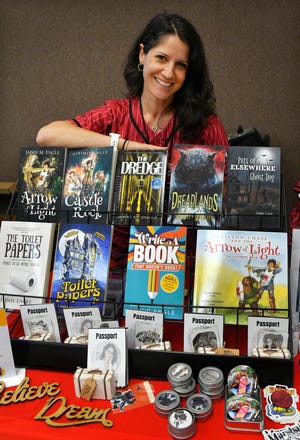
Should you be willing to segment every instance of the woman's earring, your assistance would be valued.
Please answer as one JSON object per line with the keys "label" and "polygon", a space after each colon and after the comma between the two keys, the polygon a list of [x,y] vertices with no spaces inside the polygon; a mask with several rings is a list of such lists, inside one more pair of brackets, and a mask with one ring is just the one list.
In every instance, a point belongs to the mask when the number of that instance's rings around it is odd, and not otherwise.
{"label": "woman's earring", "polygon": [[138,69],[141,73],[143,71],[144,67],[145,66],[141,63],[139,63],[138,65]]}

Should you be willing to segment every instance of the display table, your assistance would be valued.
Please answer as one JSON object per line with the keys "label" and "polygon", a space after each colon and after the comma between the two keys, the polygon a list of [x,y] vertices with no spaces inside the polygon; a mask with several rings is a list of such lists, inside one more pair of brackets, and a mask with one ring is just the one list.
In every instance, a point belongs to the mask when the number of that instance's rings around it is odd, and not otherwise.
{"label": "display table", "polygon": [[[89,440],[97,439],[126,439],[130,440],[141,439],[168,439],[172,438],[168,432],[168,419],[159,416],[152,404],[117,414],[109,411],[106,418],[114,423],[109,429],[99,422],[81,426],[61,427],[48,426],[44,420],[35,420],[34,418],[45,406],[50,397],[46,396],[32,401],[19,402],[6,405],[0,404],[0,438],[4,440],[22,439],[41,440],[85,438]],[[95,400],[87,401],[81,398],[76,398],[73,383],[73,373],[63,372],[27,369],[26,376],[30,378],[30,386],[38,386],[46,382],[59,384],[60,391],[56,397],[66,398],[65,406],[76,405],[82,408],[86,407],[100,409],[111,408],[109,401],[101,400]],[[191,438],[202,438],[208,440],[218,438],[223,440],[232,439],[244,440],[249,439],[254,440],[264,438],[260,432],[250,432],[230,431],[224,427],[224,399],[213,402],[213,412],[208,420],[197,422],[197,433]],[[299,365],[300,355],[294,361],[294,386],[300,393],[300,374]],[[162,390],[171,388],[167,381],[150,380],[155,394]],[[280,429],[283,425],[276,424],[265,418],[265,429],[275,428]],[[49,416],[60,408],[61,398],[48,412],[43,414],[44,417]],[[131,379],[129,386],[138,383],[143,379]],[[67,418],[63,417],[55,420],[59,423],[65,422]],[[0,398],[4,395],[2,391]]]}

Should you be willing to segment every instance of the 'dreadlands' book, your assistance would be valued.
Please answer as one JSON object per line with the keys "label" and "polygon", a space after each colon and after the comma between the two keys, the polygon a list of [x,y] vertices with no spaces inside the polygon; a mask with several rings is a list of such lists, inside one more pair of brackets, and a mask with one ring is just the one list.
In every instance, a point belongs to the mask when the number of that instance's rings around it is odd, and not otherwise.
{"label": "'dreadlands' book", "polygon": [[51,290],[50,299],[57,304],[58,308],[70,306],[88,306],[99,304],[100,309],[103,310],[106,294],[110,257],[112,237],[112,226],[107,225],[85,224],[60,224],[58,234]]}
{"label": "'dreadlands' book", "polygon": [[165,318],[176,319],[181,319],[183,312],[185,268],[186,254],[186,226],[131,226],[130,228],[126,282],[125,287],[124,310],[138,308],[142,310],[157,312],[163,312]]}

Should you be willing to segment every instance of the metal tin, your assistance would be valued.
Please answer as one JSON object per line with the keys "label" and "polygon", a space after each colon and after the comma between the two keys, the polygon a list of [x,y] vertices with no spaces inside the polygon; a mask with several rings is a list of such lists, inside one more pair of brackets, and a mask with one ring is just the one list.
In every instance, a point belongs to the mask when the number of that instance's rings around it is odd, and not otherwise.
{"label": "metal tin", "polygon": [[176,391],[172,390],[163,390],[157,394],[155,398],[154,405],[156,410],[159,414],[167,417],[168,416],[170,412],[179,407],[181,402],[180,397]]}
{"label": "metal tin", "polygon": [[182,397],[187,397],[191,395],[195,392],[196,388],[196,383],[194,379],[195,378],[192,378],[190,383],[187,386],[183,387],[174,387],[173,389]]}
{"label": "metal tin", "polygon": [[197,420],[199,420],[203,421],[208,419],[212,412],[213,408],[212,402],[209,396],[206,395],[201,393],[197,393],[192,395],[187,399],[186,404],[187,409],[188,409],[192,412],[193,412]]}
{"label": "metal tin", "polygon": [[197,428],[195,419],[195,415],[189,410],[186,408],[179,408],[174,410],[169,414],[168,419],[168,431],[174,438],[179,439],[186,439],[192,437],[195,433]]}
{"label": "metal tin", "polygon": [[216,400],[222,397],[224,393],[224,376],[222,371],[216,367],[211,366],[201,369],[199,372],[198,378],[201,392],[209,396],[211,399]]}
{"label": "metal tin", "polygon": [[175,363],[169,367],[167,375],[167,378],[173,389],[174,388],[185,388],[189,386],[190,386],[193,376],[191,367],[187,364],[183,363]]}
{"label": "metal tin", "polygon": [[256,392],[258,385],[258,378],[256,372],[250,367],[246,365],[238,365],[231,370],[228,375],[227,386],[228,384],[228,391],[233,395],[239,395],[246,394],[251,395]]}
{"label": "metal tin", "polygon": [[223,398],[224,394],[224,386],[222,386],[222,388],[218,391],[207,391],[201,387],[200,388],[201,393],[202,393],[208,396],[211,400],[215,401],[220,399]]}

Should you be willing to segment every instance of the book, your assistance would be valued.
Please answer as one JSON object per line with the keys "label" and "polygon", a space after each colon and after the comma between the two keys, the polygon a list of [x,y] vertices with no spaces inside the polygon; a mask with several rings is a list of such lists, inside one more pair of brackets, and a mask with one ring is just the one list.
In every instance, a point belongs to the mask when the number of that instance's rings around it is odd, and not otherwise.
{"label": "book", "polygon": [[112,206],[113,206],[113,223],[120,225],[124,224],[145,225],[161,225],[163,218],[163,210],[167,164],[167,151],[151,151],[147,150],[131,151],[119,150],[116,167],[115,181]]}
{"label": "book", "polygon": [[279,227],[280,223],[281,205],[281,147],[251,146],[229,146],[227,164],[228,163],[226,189],[223,202],[225,215],[225,220],[228,226],[251,228]]}
{"label": "book", "polygon": [[131,309],[126,309],[125,314],[125,326],[127,329],[127,336],[128,348],[134,348],[142,346],[147,344],[151,344],[158,343],[163,341],[163,313],[155,312],[140,311]]}
{"label": "book", "polygon": [[74,224],[60,223],[58,232],[53,273],[50,294],[50,301],[56,303],[59,310],[65,307],[78,307],[98,305],[102,311],[106,297],[107,281],[109,268],[111,247],[113,230],[113,226],[100,224]]}
{"label": "book", "polygon": [[259,317],[248,316],[248,356],[269,357],[277,357],[284,358],[288,356],[287,354],[289,333],[289,318]]}
{"label": "book", "polygon": [[167,220],[168,224],[196,225],[203,226],[215,226],[218,218],[222,211],[223,185],[224,177],[225,155],[225,146],[189,145],[175,145],[172,150],[171,159],[171,170],[170,187],[168,201],[168,215]]}
{"label": "book", "polygon": [[184,316],[184,351],[187,352],[204,353],[207,351],[214,352],[212,351],[218,348],[222,348],[224,344],[223,340],[224,326],[224,316],[215,314],[185,313]]}
{"label": "book", "polygon": [[87,364],[87,370],[93,370],[97,369],[104,370],[114,370],[116,381],[116,387],[125,387],[128,383],[128,352],[126,334],[126,330],[124,327],[120,328],[106,329],[90,329],[88,337]]}
{"label": "book", "polygon": [[54,223],[11,221],[2,221],[0,232],[0,293],[2,296],[3,307],[10,309],[19,308],[19,304],[40,304],[46,301],[48,290],[51,264],[53,251],[53,243],[55,235],[55,229],[56,225]]}
{"label": "book", "polygon": [[0,377],[2,382],[4,378],[16,376],[16,372],[10,338],[8,326],[6,313],[4,309],[0,309]]}
{"label": "book", "polygon": [[69,337],[86,337],[87,340],[88,333],[89,328],[100,328],[102,322],[102,318],[98,307],[69,307],[63,309],[63,312],[65,320],[67,331]]}
{"label": "book", "polygon": [[62,199],[62,208],[64,216],[64,221],[72,223],[98,223],[109,224],[113,183],[115,171],[116,151],[111,145],[107,147],[97,147],[93,148],[87,147],[68,149],[67,159],[64,180]]}
{"label": "book", "polygon": [[32,221],[54,223],[60,221],[61,209],[61,200],[64,171],[67,149],[64,147],[48,147],[31,146],[20,148],[20,152],[16,202],[16,219],[23,221]]}
{"label": "book", "polygon": [[185,267],[186,257],[186,226],[137,226],[131,225],[130,230],[125,288],[124,297],[124,314],[127,308],[132,309],[137,309],[155,312],[163,312],[165,318],[181,319],[183,312]]}
{"label": "book", "polygon": [[256,316],[263,313],[267,316],[286,317],[288,313],[288,256],[287,233],[283,232],[243,231],[203,229],[197,232],[193,303],[196,312],[212,312],[224,314],[225,318],[225,324],[236,324],[247,325],[247,319],[250,314]]}
{"label": "book", "polygon": [[20,310],[23,326],[25,337],[31,337],[31,340],[40,340],[39,338],[41,335],[50,334],[49,340],[52,342],[61,342],[58,321],[56,312],[54,304],[45,304],[41,305],[24,305],[20,306]]}

